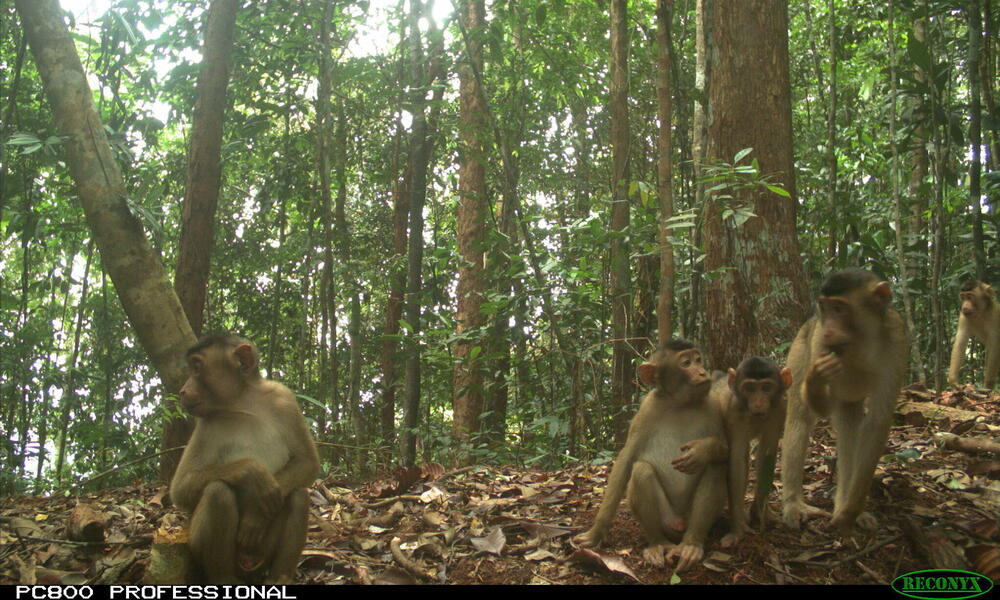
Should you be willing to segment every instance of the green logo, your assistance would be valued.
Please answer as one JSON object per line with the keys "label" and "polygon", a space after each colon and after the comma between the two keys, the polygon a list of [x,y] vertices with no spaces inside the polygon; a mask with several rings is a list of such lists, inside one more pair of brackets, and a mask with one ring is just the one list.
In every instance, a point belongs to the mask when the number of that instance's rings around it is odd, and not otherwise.
{"label": "green logo", "polygon": [[891,586],[895,591],[907,597],[924,600],[959,600],[976,597],[985,594],[993,588],[993,582],[985,576],[978,573],[968,571],[945,569],[930,569],[907,573],[899,576],[892,581]]}

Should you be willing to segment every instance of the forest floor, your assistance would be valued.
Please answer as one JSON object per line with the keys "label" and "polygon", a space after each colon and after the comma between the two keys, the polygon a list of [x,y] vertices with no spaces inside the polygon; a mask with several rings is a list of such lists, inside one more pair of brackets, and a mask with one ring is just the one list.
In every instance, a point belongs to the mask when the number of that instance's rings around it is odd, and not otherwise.
{"label": "forest floor", "polygon": [[[349,490],[328,479],[314,484],[308,541],[296,583],[603,584],[653,583],[718,584],[886,584],[899,574],[927,568],[965,568],[1000,580],[1000,530],[1000,458],[991,444],[1000,434],[1000,396],[969,388],[939,395],[913,386],[903,391],[884,457],[877,469],[867,507],[879,521],[879,530],[844,539],[831,533],[824,519],[812,520],[799,532],[773,521],[764,534],[751,533],[733,550],[721,550],[718,541],[727,529],[723,520],[712,529],[704,563],[676,576],[670,568],[654,568],[642,562],[642,533],[623,502],[606,541],[598,551],[575,549],[571,537],[589,526],[600,503],[610,465],[578,467],[554,472],[484,466],[448,471],[433,463]],[[152,555],[181,539],[186,518],[166,502],[163,485],[146,484],[71,497],[16,497],[0,500],[0,583],[143,583]],[[834,449],[830,427],[822,421],[814,434],[806,472],[806,496],[815,506],[832,509]],[[984,452],[956,450],[956,441],[985,442]],[[100,540],[90,546],[68,541],[74,528],[76,538]],[[778,512],[778,495],[771,493],[771,510]]]}

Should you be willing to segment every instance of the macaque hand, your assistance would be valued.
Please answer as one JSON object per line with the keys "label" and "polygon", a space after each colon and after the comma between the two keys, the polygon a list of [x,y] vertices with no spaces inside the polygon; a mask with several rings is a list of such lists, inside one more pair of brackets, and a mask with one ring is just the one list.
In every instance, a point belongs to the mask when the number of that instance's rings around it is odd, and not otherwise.
{"label": "macaque hand", "polygon": [[672,465],[679,471],[686,474],[695,474],[701,472],[707,465],[710,461],[708,443],[703,440],[693,440],[681,445],[680,450],[685,452],[682,456],[672,461]]}
{"label": "macaque hand", "polygon": [[843,371],[843,363],[838,355],[831,353],[816,359],[811,366],[806,377],[808,387],[827,385],[830,379]]}
{"label": "macaque hand", "polygon": [[274,477],[262,468],[248,477],[248,488],[253,497],[256,510],[261,513],[263,517],[270,518],[277,514],[282,507],[283,497],[280,487]]}
{"label": "macaque hand", "polygon": [[671,562],[676,556],[677,560],[675,572],[682,572],[692,566],[699,564],[703,558],[704,552],[702,545],[693,543],[683,542],[670,549],[666,557],[667,562]]}
{"label": "macaque hand", "polygon": [[574,537],[573,540],[578,546],[586,548],[599,546],[603,540],[605,532],[596,526],[585,532]]}

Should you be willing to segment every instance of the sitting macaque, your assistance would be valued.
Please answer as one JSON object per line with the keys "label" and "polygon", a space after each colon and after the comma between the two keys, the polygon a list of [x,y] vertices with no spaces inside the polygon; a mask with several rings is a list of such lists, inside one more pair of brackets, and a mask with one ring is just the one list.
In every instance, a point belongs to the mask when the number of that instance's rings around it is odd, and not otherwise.
{"label": "sitting macaque", "polygon": [[319,457],[293,392],[281,384],[263,379],[258,370],[259,356],[253,344],[232,334],[206,336],[186,352],[191,375],[179,393],[181,404],[197,421],[169,488],[173,504],[191,514],[189,544],[209,583],[271,582],[288,583],[293,579],[306,538],[309,501],[307,488],[319,474]]}
{"label": "sitting macaque", "polygon": [[992,389],[996,381],[997,372],[1000,367],[1000,309],[992,287],[977,280],[971,280],[962,285],[959,295],[961,304],[956,335],[951,354],[948,382],[952,387],[958,387],[958,377],[970,336],[975,336],[986,345],[986,364],[984,380],[984,388]]}
{"label": "sitting macaque", "polygon": [[856,521],[868,530],[876,527],[875,517],[863,510],[877,462],[884,451],[895,405],[906,367],[906,337],[901,316],[890,306],[891,294],[889,284],[866,270],[850,269],[831,274],[823,284],[818,302],[818,313],[801,327],[789,351],[788,362],[795,383],[790,387],[782,453],[783,520],[789,527],[798,528],[804,517],[829,514],[804,502],[802,485],[805,455],[811,431],[819,415],[829,415],[837,437],[836,487],[832,525],[843,533],[849,533]]}
{"label": "sitting macaque", "polygon": [[701,562],[706,534],[725,506],[725,461],[728,454],[720,412],[717,406],[706,401],[712,381],[703,366],[700,352],[688,341],[672,340],[661,345],[648,361],[639,366],[638,375],[643,384],[655,386],[645,397],[631,422],[626,443],[614,463],[600,508],[591,529],[574,539],[582,546],[597,546],[603,541],[627,487],[629,504],[649,544],[644,551],[645,559],[656,566],[664,565],[664,552],[668,562],[677,557],[677,572]]}
{"label": "sitting macaque", "polygon": [[729,449],[728,476],[729,503],[732,523],[730,532],[721,541],[726,548],[738,542],[749,529],[744,500],[748,477],[749,448],[752,440],[759,439],[756,452],[755,466],[757,483],[753,505],[753,513],[763,530],[766,521],[767,501],[773,476],[778,443],[781,436],[786,414],[785,391],[793,384],[789,368],[780,369],[772,360],[757,356],[751,356],[741,362],[737,369],[729,369],[728,376],[719,372],[713,384],[712,398],[722,406]]}

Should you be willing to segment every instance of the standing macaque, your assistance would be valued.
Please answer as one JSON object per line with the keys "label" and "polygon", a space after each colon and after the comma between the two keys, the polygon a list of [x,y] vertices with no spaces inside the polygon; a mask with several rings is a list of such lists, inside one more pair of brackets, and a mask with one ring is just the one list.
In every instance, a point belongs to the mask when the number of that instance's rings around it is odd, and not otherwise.
{"label": "standing macaque", "polygon": [[961,304],[956,335],[951,354],[948,382],[952,387],[958,387],[958,377],[970,336],[975,336],[986,345],[986,364],[984,380],[984,388],[993,389],[1000,361],[1000,309],[992,287],[977,280],[971,280],[962,285],[959,295]]}
{"label": "standing macaque", "polygon": [[876,525],[874,517],[863,510],[877,462],[884,451],[894,409],[906,367],[906,337],[901,316],[890,306],[891,292],[889,284],[870,272],[858,268],[832,273],[824,282],[817,304],[819,312],[801,327],[789,351],[788,363],[795,384],[790,387],[782,453],[783,520],[789,527],[798,528],[804,517],[829,514],[804,502],[802,485],[805,455],[811,431],[819,415],[829,415],[837,437],[836,487],[832,525],[843,533],[849,533],[856,520],[865,528],[873,529]]}
{"label": "standing macaque", "polygon": [[771,486],[778,446],[786,416],[785,392],[792,384],[791,371],[787,368],[781,369],[770,359],[752,355],[741,362],[737,369],[729,369],[728,376],[718,373],[713,384],[712,396],[722,407],[729,450],[728,475],[729,502],[732,525],[731,530],[721,541],[726,548],[735,544],[750,530],[744,502],[748,476],[749,449],[751,440],[759,439],[756,452],[755,467],[757,482],[752,511],[762,529],[766,523],[767,499]]}
{"label": "standing macaque", "polygon": [[661,345],[648,361],[638,366],[638,375],[643,384],[655,386],[645,397],[631,422],[626,443],[614,463],[600,508],[591,529],[574,539],[582,546],[597,546],[603,541],[627,487],[629,504],[649,544],[643,554],[647,561],[658,566],[677,558],[677,572],[701,562],[706,534],[725,506],[725,461],[728,454],[720,412],[717,406],[706,401],[712,381],[703,366],[700,352],[688,341],[672,340]]}
{"label": "standing macaque", "polygon": [[189,544],[209,583],[234,583],[264,580],[277,583],[291,583],[306,539],[309,502],[307,488],[319,474],[319,456],[293,393],[283,385],[263,379],[258,370],[259,356],[253,344],[232,334],[206,335],[186,352],[191,375],[178,394],[183,408],[196,418],[196,424],[169,488],[173,503],[191,515]]}

